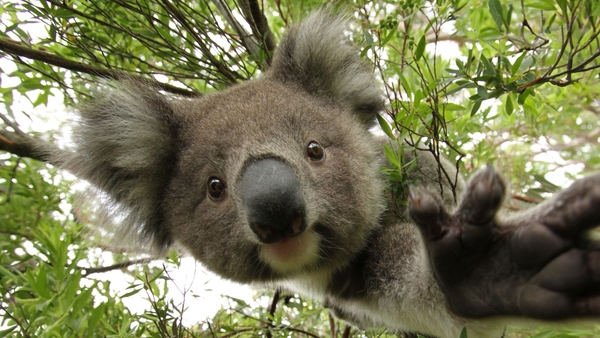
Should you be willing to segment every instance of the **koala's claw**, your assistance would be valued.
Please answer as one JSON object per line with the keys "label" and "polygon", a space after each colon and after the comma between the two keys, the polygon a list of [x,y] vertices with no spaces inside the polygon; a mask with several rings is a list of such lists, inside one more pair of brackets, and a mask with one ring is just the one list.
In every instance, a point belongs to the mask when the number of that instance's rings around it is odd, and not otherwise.
{"label": "koala's claw", "polygon": [[467,223],[474,225],[484,225],[492,221],[496,213],[500,207],[504,198],[506,187],[502,178],[497,174],[492,166],[488,166],[484,170],[480,171],[471,179],[464,198],[459,208],[459,212]]}
{"label": "koala's claw", "polygon": [[417,190],[411,193],[409,211],[424,236],[434,271],[452,309],[456,314],[466,317],[481,317],[501,315],[516,315],[542,319],[563,319],[573,317],[600,315],[600,252],[596,243],[595,248],[590,243],[582,240],[587,231],[600,225],[600,174],[580,180],[548,202],[503,221],[495,217],[505,195],[505,184],[491,167],[475,175],[470,182],[465,197],[454,214],[448,214],[439,200],[430,193]]}
{"label": "koala's claw", "polygon": [[600,225],[600,173],[577,181],[553,200],[552,206],[543,217],[543,223],[555,232],[564,236],[574,238],[582,231]]}
{"label": "koala's claw", "polygon": [[443,204],[440,199],[428,191],[420,188],[416,188],[411,186],[409,192],[409,212],[414,221],[421,227],[421,230],[427,239],[431,239],[438,238],[444,234],[444,222],[448,217],[448,215]]}

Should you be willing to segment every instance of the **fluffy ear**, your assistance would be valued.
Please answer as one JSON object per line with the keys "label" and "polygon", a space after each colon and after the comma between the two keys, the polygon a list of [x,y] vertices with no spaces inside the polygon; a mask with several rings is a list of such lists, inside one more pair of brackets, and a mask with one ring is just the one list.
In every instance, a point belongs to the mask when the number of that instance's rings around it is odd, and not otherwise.
{"label": "fluffy ear", "polygon": [[174,113],[169,100],[155,89],[138,82],[125,81],[105,84],[94,95],[94,99],[81,105],[78,110],[79,116],[73,128],[74,153],[61,160],[64,167],[75,175],[88,181],[99,191],[96,196],[102,205],[88,204],[93,210],[94,221],[102,226],[106,226],[118,219],[119,224],[117,236],[147,240],[152,239],[159,249],[164,249],[171,243],[171,237],[163,225],[161,202],[174,161],[176,134]]}
{"label": "fluffy ear", "polygon": [[289,29],[286,36],[281,41],[275,53],[272,66],[267,76],[288,83],[296,83],[311,94],[316,95],[348,107],[359,116],[361,120],[371,126],[375,119],[375,115],[383,109],[382,93],[371,68],[359,56],[359,52],[353,45],[349,44],[345,32],[348,27],[348,20],[340,16],[333,15],[324,8],[308,16],[299,26]]}

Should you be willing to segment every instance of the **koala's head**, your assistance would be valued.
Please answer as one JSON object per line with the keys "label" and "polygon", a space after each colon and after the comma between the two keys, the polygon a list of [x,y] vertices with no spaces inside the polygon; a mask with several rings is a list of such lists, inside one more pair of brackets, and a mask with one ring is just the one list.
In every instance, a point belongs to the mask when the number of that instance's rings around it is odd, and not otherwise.
{"label": "koala's head", "polygon": [[124,229],[163,248],[174,242],[181,244],[210,269],[227,278],[242,282],[275,280],[314,271],[326,271],[341,268],[366,245],[369,234],[377,225],[383,206],[378,149],[369,130],[382,106],[381,93],[371,70],[361,62],[357,51],[345,42],[346,21],[321,10],[311,15],[299,26],[289,31],[276,51],[272,67],[260,78],[199,99],[168,98],[154,89],[128,82],[114,84],[81,109],[81,122],[75,130],[76,153],[66,166],[106,193],[111,199],[110,212],[117,215]]}

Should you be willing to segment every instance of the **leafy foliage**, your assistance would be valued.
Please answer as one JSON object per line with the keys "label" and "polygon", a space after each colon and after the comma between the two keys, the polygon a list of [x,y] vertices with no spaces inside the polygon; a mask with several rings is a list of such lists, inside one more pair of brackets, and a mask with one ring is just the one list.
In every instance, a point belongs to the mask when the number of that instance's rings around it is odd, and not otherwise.
{"label": "leafy foliage", "polygon": [[[36,127],[60,116],[39,116],[43,107],[75,104],[89,96],[89,84],[98,77],[115,78],[140,77],[160,85],[166,93],[195,97],[253,78],[268,68],[275,43],[288,25],[322,3],[315,0],[295,1],[267,0],[260,3],[248,0],[179,1],[145,0],[25,0],[0,2],[1,109],[0,154],[0,289],[1,334],[22,337],[144,336],[161,337],[222,336],[385,337],[385,332],[360,332],[332,319],[320,305],[294,296],[256,294],[259,303],[271,298],[271,310],[230,297],[230,307],[217,312],[213,318],[191,326],[184,324],[185,307],[168,296],[168,271],[180,264],[175,254],[166,259],[163,268],[142,264],[155,259],[100,245],[78,220],[77,210],[72,210],[70,183],[35,151],[35,142],[61,142],[50,131],[40,135]],[[401,147],[422,148],[455,161],[462,173],[467,173],[492,162],[510,178],[514,194],[511,207],[517,209],[536,203],[565,182],[556,178],[564,175],[567,180],[600,168],[600,72],[600,2],[589,0],[473,0],[416,0],[382,1],[346,0],[330,5],[350,12],[356,19],[354,37],[363,57],[370,59],[383,84],[388,105],[386,115],[379,120],[382,131]],[[407,186],[404,170],[411,166],[391,144],[384,149],[392,167],[384,169],[400,190]],[[92,278],[96,272],[128,268],[135,280],[127,290],[114,294],[109,281]],[[598,331],[555,331],[524,332],[513,329],[506,336],[523,337],[585,337],[597,335]],[[140,294],[149,304],[144,314],[132,313],[121,301]],[[98,247],[123,263],[104,266]],[[23,113],[22,102],[28,102],[29,108]]]}

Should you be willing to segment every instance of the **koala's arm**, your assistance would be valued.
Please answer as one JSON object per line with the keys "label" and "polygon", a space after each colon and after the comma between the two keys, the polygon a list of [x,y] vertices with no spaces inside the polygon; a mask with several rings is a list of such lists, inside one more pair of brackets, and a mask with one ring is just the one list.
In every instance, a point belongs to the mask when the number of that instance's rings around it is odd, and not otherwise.
{"label": "koala's arm", "polygon": [[501,177],[490,167],[475,174],[470,180],[456,210],[452,212],[437,194],[427,189],[414,189],[409,195],[409,213],[421,231],[432,270],[452,312],[462,318],[488,318],[496,316],[514,316],[545,320],[557,320],[596,316],[600,315],[600,253],[597,243],[589,238],[589,231],[600,224],[600,175],[593,175],[577,181],[550,200],[527,211],[509,215],[498,213],[504,199],[506,186]]}
{"label": "koala's arm", "polygon": [[[459,198],[458,206],[454,203],[450,185],[437,174],[437,162],[428,152],[417,152],[416,165],[408,174],[413,181],[413,189],[408,193],[408,212],[402,212],[402,207],[389,213],[383,220],[383,226],[375,235],[367,254],[364,277],[369,301],[366,306],[359,301],[335,304],[362,326],[381,325],[398,330],[408,330],[443,337],[456,337],[464,326],[475,337],[500,337],[506,324],[539,325],[540,321],[598,317],[600,313],[600,253],[586,236],[588,230],[600,224],[600,175],[591,176],[577,182],[550,200],[530,210],[509,215],[498,213],[505,194],[505,183],[491,168],[477,172],[466,184],[459,176],[454,184]],[[452,164],[442,159],[442,164],[450,176],[456,174]],[[370,309],[371,314],[361,319],[359,307]],[[377,311],[387,309],[385,314]]]}
{"label": "koala's arm", "polygon": [[[350,267],[343,270],[342,275],[337,278],[324,303],[336,316],[362,328],[386,327],[394,333],[407,332],[418,333],[426,337],[458,337],[463,327],[469,323],[456,316],[450,310],[443,292],[430,265],[425,244],[417,227],[408,215],[406,202],[408,198],[408,189],[397,196],[391,193],[397,189],[390,187],[388,211],[382,215],[381,226],[373,234],[365,251],[351,263]],[[429,152],[408,150],[404,155],[405,162],[414,162],[407,174],[413,186],[418,186],[433,192],[438,196],[443,196],[442,200],[450,207],[455,203],[451,185],[455,186],[457,194],[461,194],[466,186],[462,177],[456,175],[456,168],[442,157],[441,162],[449,176],[457,178],[453,185],[441,178],[436,159]],[[469,333],[477,337],[484,337],[491,332],[501,334],[502,327],[477,324],[478,328],[469,326]],[[388,139],[378,139],[382,146]]]}

